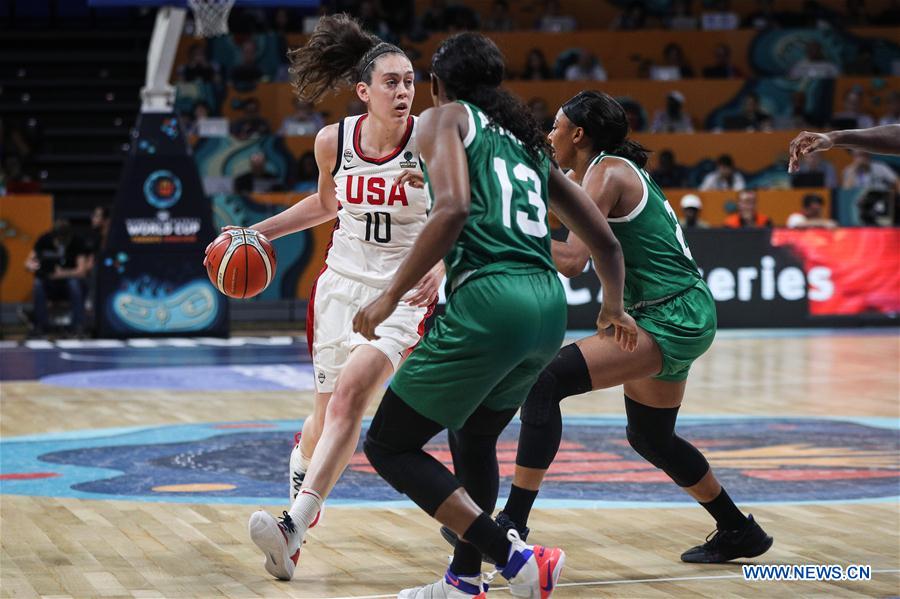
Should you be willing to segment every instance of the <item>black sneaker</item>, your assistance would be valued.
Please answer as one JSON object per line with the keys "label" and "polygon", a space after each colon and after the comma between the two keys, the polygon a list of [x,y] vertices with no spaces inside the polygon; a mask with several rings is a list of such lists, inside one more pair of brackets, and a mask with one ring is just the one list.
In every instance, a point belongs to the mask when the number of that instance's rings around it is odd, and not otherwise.
{"label": "black sneaker", "polygon": [[[505,512],[501,511],[495,518],[496,524],[505,530],[516,529],[521,540],[525,541],[530,531],[527,526],[520,530],[517,525],[513,522]],[[442,536],[448,544],[455,548],[458,541],[458,535],[446,526],[442,526],[440,532]],[[487,563],[494,564],[494,560],[487,555],[483,555],[483,560]]]}
{"label": "black sneaker", "polygon": [[754,519],[752,515],[748,515],[748,523],[742,530],[716,530],[708,536],[705,543],[694,547],[681,554],[681,560],[690,563],[723,563],[739,558],[750,558],[758,556],[766,552],[773,545],[773,538],[767,534]]}

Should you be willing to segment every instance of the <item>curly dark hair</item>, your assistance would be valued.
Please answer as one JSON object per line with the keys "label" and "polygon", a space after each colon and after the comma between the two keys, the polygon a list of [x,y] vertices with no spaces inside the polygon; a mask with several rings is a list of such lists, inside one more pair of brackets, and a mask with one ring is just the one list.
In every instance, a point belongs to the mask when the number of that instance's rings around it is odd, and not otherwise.
{"label": "curly dark hair", "polygon": [[463,32],[446,39],[437,49],[432,59],[432,73],[441,80],[449,97],[469,102],[475,105],[491,118],[492,124],[506,129],[522,142],[529,153],[537,160],[551,156],[551,151],[547,139],[532,113],[519,98],[500,87],[504,78],[505,68],[504,56],[493,41],[478,33]]}
{"label": "curly dark hair", "polygon": [[617,101],[607,94],[597,91],[582,91],[562,105],[562,111],[573,124],[584,129],[586,136],[591,140],[594,151],[608,153],[629,159],[640,167],[644,167],[647,163],[649,151],[636,141],[628,138],[629,126],[625,111]]}
{"label": "curly dark hair", "polygon": [[395,53],[406,56],[405,52],[397,46],[382,41],[377,37],[363,30],[359,22],[346,14],[337,14],[322,17],[305,45],[287,52],[292,87],[297,98],[304,101],[315,102],[327,92],[332,91],[340,84],[351,85],[360,81],[369,84],[376,59],[384,54]]}

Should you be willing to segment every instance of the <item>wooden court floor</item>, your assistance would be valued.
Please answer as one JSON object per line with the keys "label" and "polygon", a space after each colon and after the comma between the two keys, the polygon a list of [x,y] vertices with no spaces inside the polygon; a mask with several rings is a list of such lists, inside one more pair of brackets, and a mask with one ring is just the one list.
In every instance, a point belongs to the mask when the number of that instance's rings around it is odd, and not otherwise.
{"label": "wooden court floor", "polygon": [[[248,538],[246,524],[253,505],[94,500],[2,494],[0,498],[0,597],[390,597],[403,588],[436,580],[445,568],[448,551],[433,521],[415,508],[330,507],[323,525],[309,532],[295,580],[285,583],[272,580],[262,568],[262,557]],[[530,522],[534,541],[566,548],[568,559],[556,597],[685,597],[764,596],[879,597],[900,595],[900,507],[896,496],[876,501],[835,499],[753,505],[748,508],[775,539],[773,550],[750,564],[869,564],[873,570],[872,581],[745,582],[739,564],[700,566],[680,563],[679,552],[702,540],[714,526],[700,507],[538,508]],[[688,416],[790,417],[827,419],[866,418],[897,421],[900,413],[900,337],[894,333],[757,337],[723,336],[694,368],[682,413]],[[5,441],[21,435],[100,428],[224,421],[301,419],[310,409],[311,394],[281,391],[241,392],[192,392],[73,389],[29,381],[4,381],[0,390],[0,434]],[[563,405],[567,417],[621,413],[620,388],[569,399]],[[841,466],[845,454],[818,455],[819,464]],[[880,456],[880,468],[900,469],[900,456]],[[500,578],[490,596],[509,597]],[[286,508],[266,505],[273,513]]]}

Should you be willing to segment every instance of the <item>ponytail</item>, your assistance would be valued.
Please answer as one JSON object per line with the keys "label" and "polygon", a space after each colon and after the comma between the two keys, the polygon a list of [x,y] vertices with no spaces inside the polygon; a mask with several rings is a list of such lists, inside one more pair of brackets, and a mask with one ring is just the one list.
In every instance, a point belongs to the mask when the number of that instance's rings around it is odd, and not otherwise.
{"label": "ponytail", "polygon": [[392,53],[405,54],[399,47],[381,41],[378,37],[363,30],[359,22],[344,13],[322,17],[305,45],[288,51],[289,69],[292,87],[297,98],[304,101],[315,102],[327,92],[342,84],[351,85],[360,81],[370,84],[375,60],[383,54]]}

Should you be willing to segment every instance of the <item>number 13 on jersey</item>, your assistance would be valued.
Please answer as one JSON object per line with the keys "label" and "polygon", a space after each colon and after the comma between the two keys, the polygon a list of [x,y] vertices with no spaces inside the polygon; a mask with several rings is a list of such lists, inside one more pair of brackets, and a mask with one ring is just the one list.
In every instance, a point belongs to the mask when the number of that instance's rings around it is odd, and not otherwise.
{"label": "number 13 on jersey", "polygon": [[[517,228],[525,234],[536,237],[545,237],[548,233],[546,221],[547,208],[542,196],[541,179],[533,169],[519,162],[511,171],[516,180],[526,184],[519,186],[524,188],[527,193],[529,204],[536,208],[536,219],[532,219],[526,210],[515,210],[515,218]],[[503,225],[508,228],[512,228],[513,212],[512,204],[513,184],[510,178],[507,163],[503,158],[493,157],[493,166],[501,187],[502,211]]]}

